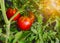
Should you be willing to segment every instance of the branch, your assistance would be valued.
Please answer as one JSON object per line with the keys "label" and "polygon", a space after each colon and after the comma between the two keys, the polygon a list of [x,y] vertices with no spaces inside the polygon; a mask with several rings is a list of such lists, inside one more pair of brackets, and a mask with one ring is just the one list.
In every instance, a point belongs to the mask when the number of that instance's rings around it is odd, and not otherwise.
{"label": "branch", "polygon": [[7,17],[6,14],[5,5],[4,0],[0,0],[1,5],[1,9],[4,20],[6,24],[6,43],[8,43],[8,41],[10,33],[10,22]]}
{"label": "branch", "polygon": [[1,9],[4,20],[7,25],[9,23],[8,19],[6,15],[6,11],[5,13],[6,9],[5,11],[5,5],[4,0],[0,0],[1,5]]}
{"label": "branch", "polygon": [[1,4],[1,0],[0,0],[0,4]]}
{"label": "branch", "polygon": [[24,11],[24,9],[27,5],[29,2],[29,0],[27,3],[22,6],[22,8],[18,9],[20,10],[15,13],[17,14],[14,14],[14,17],[13,15],[9,21],[11,22],[14,18],[15,17],[20,13]]}
{"label": "branch", "polygon": [[7,34],[6,39],[6,43],[8,43],[8,41],[10,34],[10,22],[7,26],[6,24],[6,36]]}
{"label": "branch", "polygon": [[21,13],[20,12],[19,10],[15,15],[14,13],[14,17],[13,15],[9,21],[11,22],[14,18],[15,17],[19,14],[17,13]]}

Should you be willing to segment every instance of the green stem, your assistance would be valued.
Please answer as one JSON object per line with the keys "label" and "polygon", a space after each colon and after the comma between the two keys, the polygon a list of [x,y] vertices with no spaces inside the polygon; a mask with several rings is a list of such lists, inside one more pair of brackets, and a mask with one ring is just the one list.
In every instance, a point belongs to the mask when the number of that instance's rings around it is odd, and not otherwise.
{"label": "green stem", "polygon": [[40,39],[41,43],[45,43],[43,41],[43,38],[41,34],[39,34],[39,41]]}
{"label": "green stem", "polygon": [[30,32],[27,36],[22,39],[22,40],[26,40],[26,38],[31,34]]}
{"label": "green stem", "polygon": [[11,24],[13,24],[17,21],[12,21]]}
{"label": "green stem", "polygon": [[14,18],[15,16],[19,15],[17,14],[21,12],[19,11],[15,14],[14,15],[14,16],[13,15],[9,21],[11,22]]}
{"label": "green stem", "polygon": [[1,10],[1,9],[0,8],[0,10]]}
{"label": "green stem", "polygon": [[2,14],[4,18],[5,23],[8,24],[9,23],[8,19],[6,15],[6,11],[5,13],[6,9],[5,11],[5,5],[4,0],[0,0],[1,2],[1,8]]}
{"label": "green stem", "polygon": [[7,17],[6,14],[5,10],[6,11],[5,9],[5,5],[4,0],[0,0],[1,5],[1,9],[2,13],[6,26],[6,42],[4,43],[8,43],[8,39],[10,34],[10,22]]}
{"label": "green stem", "polygon": [[7,34],[6,38],[6,42],[4,43],[8,43],[8,41],[10,33],[10,22],[7,26],[6,24],[6,36]]}
{"label": "green stem", "polygon": [[0,3],[1,5],[1,0]]}

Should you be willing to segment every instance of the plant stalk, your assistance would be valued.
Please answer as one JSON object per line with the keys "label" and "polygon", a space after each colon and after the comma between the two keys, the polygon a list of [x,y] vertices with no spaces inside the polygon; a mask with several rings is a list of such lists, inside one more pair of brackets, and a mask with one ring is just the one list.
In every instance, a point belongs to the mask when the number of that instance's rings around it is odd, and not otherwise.
{"label": "plant stalk", "polygon": [[8,43],[8,41],[10,33],[10,22],[7,26],[6,24],[6,36],[7,34],[6,39],[6,43]]}
{"label": "plant stalk", "polygon": [[1,10],[1,9],[0,8],[0,10]]}
{"label": "plant stalk", "polygon": [[0,0],[1,5],[1,9],[2,13],[6,26],[6,39],[5,43],[8,43],[8,41],[10,33],[10,22],[7,17],[6,14],[5,5],[4,0]]}
{"label": "plant stalk", "polygon": [[5,5],[4,0],[0,0],[1,2],[1,9],[4,20],[6,24],[9,24],[8,18],[7,18],[6,14],[5,10],[6,12],[5,7]]}

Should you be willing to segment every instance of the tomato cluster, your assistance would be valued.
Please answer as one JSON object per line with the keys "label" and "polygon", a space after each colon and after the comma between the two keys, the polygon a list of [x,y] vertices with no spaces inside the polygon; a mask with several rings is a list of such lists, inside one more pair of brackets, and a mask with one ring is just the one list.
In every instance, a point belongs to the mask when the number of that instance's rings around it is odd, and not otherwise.
{"label": "tomato cluster", "polygon": [[[33,12],[30,11],[29,13],[29,16],[21,16],[20,12],[19,14],[18,13],[16,17],[14,17],[14,19],[12,20],[17,21],[17,25],[21,30],[29,30],[32,25],[32,24],[34,22],[35,16],[34,15]],[[17,12],[17,9],[14,8],[14,9],[10,8],[7,9],[6,14],[9,20]],[[21,17],[20,17],[21,16]]]}

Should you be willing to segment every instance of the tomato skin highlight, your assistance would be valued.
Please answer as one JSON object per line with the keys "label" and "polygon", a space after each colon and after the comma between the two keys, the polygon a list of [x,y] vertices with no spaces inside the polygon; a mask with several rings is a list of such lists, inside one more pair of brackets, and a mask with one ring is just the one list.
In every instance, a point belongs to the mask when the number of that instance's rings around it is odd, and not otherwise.
{"label": "tomato skin highlight", "polygon": [[[17,9],[13,8],[15,9],[9,8],[8,8],[6,12],[7,18],[10,19],[17,11]],[[19,14],[17,14],[16,18],[15,16],[13,20],[16,21],[20,16],[20,12]]]}
{"label": "tomato skin highlight", "polygon": [[17,24],[20,29],[26,31],[24,30],[29,30],[32,24],[32,23],[29,17],[23,17],[23,16],[19,18],[17,22]]}

